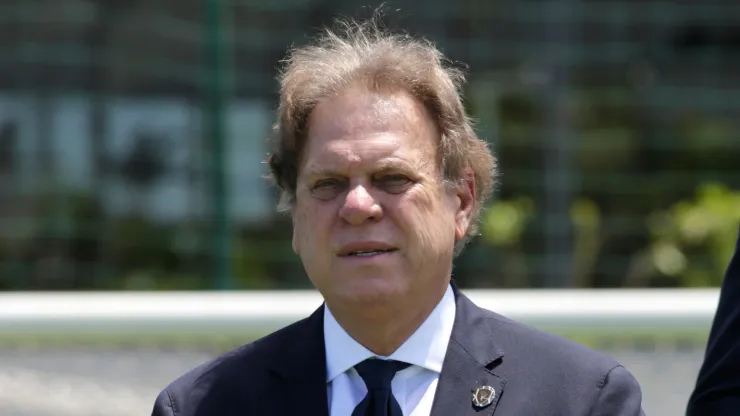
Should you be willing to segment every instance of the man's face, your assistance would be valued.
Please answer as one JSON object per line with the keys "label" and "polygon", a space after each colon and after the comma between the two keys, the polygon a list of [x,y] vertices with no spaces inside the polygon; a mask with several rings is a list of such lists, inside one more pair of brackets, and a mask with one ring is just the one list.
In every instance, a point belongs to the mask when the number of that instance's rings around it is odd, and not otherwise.
{"label": "man's face", "polygon": [[424,297],[440,295],[448,283],[455,241],[463,237],[468,227],[473,201],[472,183],[453,189],[444,185],[437,161],[438,130],[425,108],[406,92],[373,93],[356,86],[337,97],[321,101],[310,116],[307,142],[304,148],[297,182],[296,203],[292,214],[294,225],[293,248],[300,256],[309,277],[329,303],[378,305],[386,302],[413,301]]}

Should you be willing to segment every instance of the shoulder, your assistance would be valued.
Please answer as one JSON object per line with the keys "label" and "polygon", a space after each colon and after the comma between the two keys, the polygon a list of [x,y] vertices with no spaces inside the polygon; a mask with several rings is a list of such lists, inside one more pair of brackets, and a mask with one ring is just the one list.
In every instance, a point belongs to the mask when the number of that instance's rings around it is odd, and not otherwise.
{"label": "shoulder", "polygon": [[567,365],[575,371],[582,371],[604,373],[621,364],[610,356],[568,339],[517,321],[513,320],[492,312],[487,313],[495,329],[493,334],[505,332],[508,336],[495,342],[506,342],[505,348],[508,355],[516,355],[527,354],[537,361],[546,361],[563,366]]}
{"label": "shoulder", "polygon": [[[191,409],[199,407],[204,401],[213,402],[217,401],[232,402],[226,399],[233,392],[240,391],[242,395],[246,392],[258,395],[268,376],[271,367],[282,355],[280,351],[300,340],[305,327],[306,318],[255,341],[227,352],[191,370],[174,380],[161,391],[155,404],[155,413],[158,406],[162,408],[171,408],[170,413],[159,413],[180,416],[178,409]],[[249,401],[250,397],[243,397],[244,401]]]}
{"label": "shoulder", "polygon": [[493,327],[491,342],[497,344],[503,351],[503,358],[493,372],[505,378],[510,395],[524,399],[548,392],[542,399],[550,406],[559,409],[566,414],[623,415],[641,415],[642,392],[636,379],[624,366],[608,355],[567,339],[512,320],[488,311],[489,321]]}
{"label": "shoulder", "polygon": [[565,338],[510,319],[490,311],[485,311],[492,328],[492,342],[500,346],[504,352],[503,364],[499,368],[504,372],[540,382],[566,382],[573,387],[580,385],[585,390],[591,390],[597,393],[608,384],[625,383],[638,387],[637,381],[624,366],[613,358],[606,354]]}

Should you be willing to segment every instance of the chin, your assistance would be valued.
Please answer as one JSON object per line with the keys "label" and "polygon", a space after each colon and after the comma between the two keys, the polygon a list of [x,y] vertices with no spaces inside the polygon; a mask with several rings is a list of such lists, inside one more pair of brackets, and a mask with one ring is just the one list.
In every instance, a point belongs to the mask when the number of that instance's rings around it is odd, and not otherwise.
{"label": "chin", "polygon": [[337,294],[347,302],[351,302],[380,305],[384,303],[394,302],[408,296],[409,292],[408,287],[398,276],[387,275],[383,277],[367,276],[361,276],[353,277],[351,282],[344,282],[342,290]]}

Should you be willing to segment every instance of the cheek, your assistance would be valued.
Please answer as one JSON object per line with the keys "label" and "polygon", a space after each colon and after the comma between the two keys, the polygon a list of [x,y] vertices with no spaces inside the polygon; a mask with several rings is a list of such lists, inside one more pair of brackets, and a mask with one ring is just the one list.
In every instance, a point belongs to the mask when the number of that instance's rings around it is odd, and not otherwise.
{"label": "cheek", "polygon": [[445,195],[429,189],[420,189],[419,191],[408,195],[403,204],[399,208],[399,212],[403,217],[402,226],[412,238],[418,242],[419,246],[428,247],[439,244],[440,241],[444,241],[454,236],[455,220],[445,200]]}
{"label": "cheek", "polygon": [[336,211],[332,207],[315,204],[311,204],[307,206],[300,207],[297,211],[294,224],[294,229],[301,249],[305,252],[317,252],[327,248],[330,242],[328,240],[332,230],[336,216]]}
{"label": "cheek", "polygon": [[313,247],[312,240],[315,236],[314,230],[311,226],[315,226],[316,221],[311,221],[312,216],[306,212],[306,207],[302,208],[299,208],[296,213],[294,219],[294,243],[301,252],[310,251]]}

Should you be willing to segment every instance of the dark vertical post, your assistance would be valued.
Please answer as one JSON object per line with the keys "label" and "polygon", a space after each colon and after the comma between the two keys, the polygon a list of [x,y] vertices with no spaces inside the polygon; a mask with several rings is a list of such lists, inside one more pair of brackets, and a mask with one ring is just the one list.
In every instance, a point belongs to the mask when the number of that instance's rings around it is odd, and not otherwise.
{"label": "dark vertical post", "polygon": [[226,77],[225,33],[223,19],[224,9],[221,0],[204,0],[206,13],[206,57],[207,63],[206,106],[205,113],[207,141],[210,145],[210,164],[212,205],[211,209],[212,229],[212,255],[215,289],[227,290],[232,287],[230,268],[230,258],[231,254],[226,179],[227,166],[224,155],[225,151],[225,127]]}

